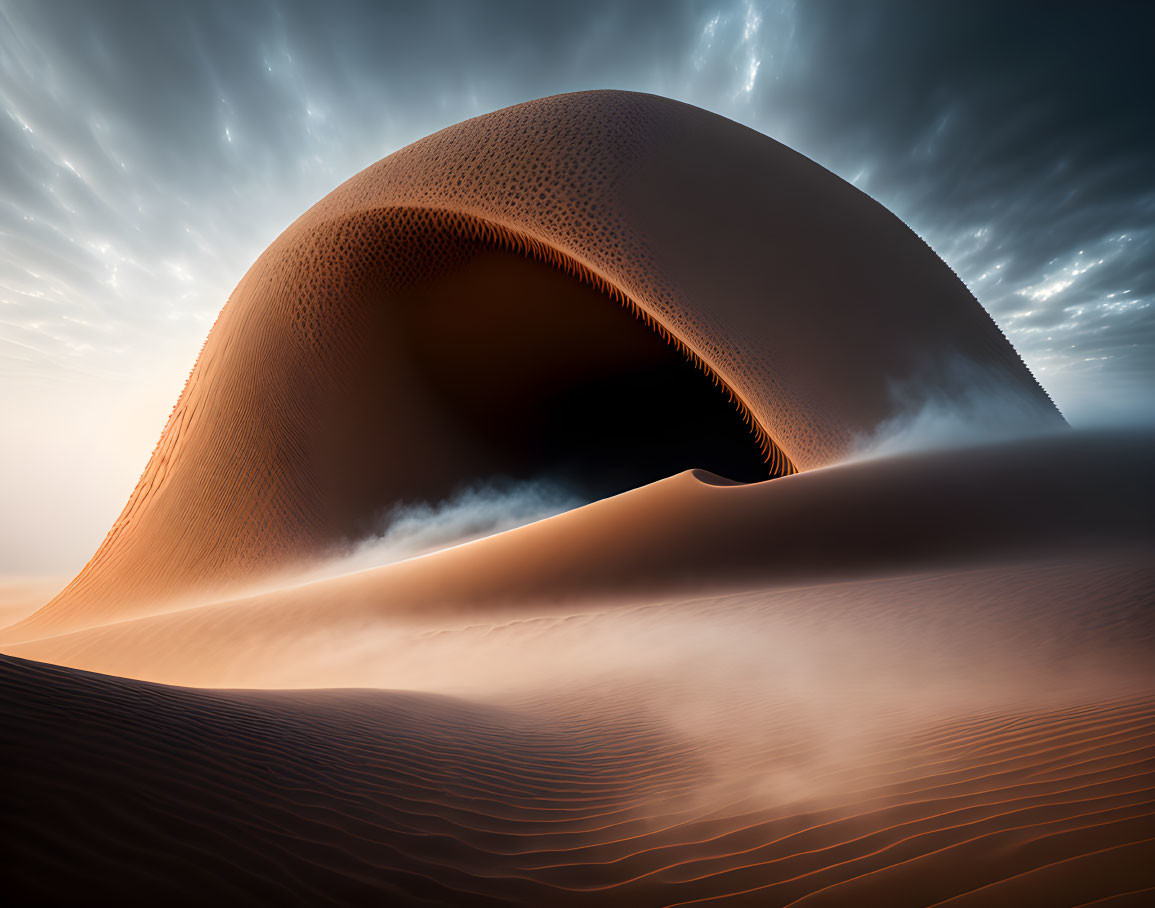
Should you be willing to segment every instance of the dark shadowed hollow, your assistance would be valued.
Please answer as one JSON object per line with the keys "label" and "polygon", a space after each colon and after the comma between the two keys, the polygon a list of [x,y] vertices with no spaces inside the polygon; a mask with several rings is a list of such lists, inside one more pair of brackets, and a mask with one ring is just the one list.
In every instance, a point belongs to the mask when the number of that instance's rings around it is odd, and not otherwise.
{"label": "dark shadowed hollow", "polygon": [[[354,382],[380,399],[367,407],[362,395],[356,399],[357,413],[331,412],[333,431],[321,434],[335,445],[333,454],[345,460],[353,449],[366,461],[350,471],[345,465],[331,474],[336,482],[351,474],[362,486],[368,477],[381,474],[382,488],[335,496],[339,500],[364,503],[365,509],[347,516],[355,536],[390,499],[392,479],[380,471],[379,452],[398,445],[397,426],[385,420],[365,420],[364,414],[394,411],[399,381],[425,402],[424,418],[442,424],[444,442],[427,456],[455,465],[452,471],[427,463],[422,472],[427,481],[417,494],[431,500],[449,495],[455,486],[496,477],[557,480],[589,500],[619,493],[696,466],[744,482],[768,479],[772,471],[726,390],[620,303],[551,264],[497,248],[481,248],[459,265],[385,301],[366,295],[367,335],[361,340],[363,378]],[[379,356],[388,349],[392,374],[383,381]],[[358,437],[348,437],[340,427],[350,427]]]}

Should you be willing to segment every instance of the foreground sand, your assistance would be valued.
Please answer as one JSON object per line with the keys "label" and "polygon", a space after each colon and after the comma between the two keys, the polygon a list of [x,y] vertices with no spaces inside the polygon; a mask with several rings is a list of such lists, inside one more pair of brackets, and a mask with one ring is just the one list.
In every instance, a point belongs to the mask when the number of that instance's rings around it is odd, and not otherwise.
{"label": "foreground sand", "polygon": [[3,717],[13,747],[6,757],[11,884],[18,900],[96,904],[274,904],[465,903],[672,905],[702,900],[742,904],[1011,904],[1016,905],[1145,904],[1155,882],[1155,703],[1150,684],[1155,571],[1136,555],[758,594],[415,636],[396,647],[399,674],[474,687],[466,697],[384,690],[230,692],[175,688],[3,658]]}
{"label": "foreground sand", "polygon": [[1155,590],[1150,509],[1150,436],[1072,435],[1023,443],[877,460],[741,487],[693,472],[468,546],[367,572],[7,646],[1,672],[9,884],[18,902],[109,904],[549,904],[1144,905],[1155,895]]}

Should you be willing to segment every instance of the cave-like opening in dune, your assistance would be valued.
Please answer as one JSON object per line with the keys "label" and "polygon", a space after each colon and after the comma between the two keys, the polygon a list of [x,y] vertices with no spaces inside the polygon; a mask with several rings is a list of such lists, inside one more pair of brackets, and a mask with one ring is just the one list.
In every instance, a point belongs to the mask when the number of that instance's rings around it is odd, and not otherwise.
{"label": "cave-like opening in dune", "polygon": [[547,475],[578,483],[597,496],[622,491],[696,466],[746,483],[769,477],[769,469],[754,435],[724,391],[652,328],[611,298],[546,263],[508,251],[487,250],[476,255],[465,265],[415,291],[403,304],[409,344],[426,382],[512,476]]}
{"label": "cave-like opening in dune", "polygon": [[[411,399],[421,401],[423,418],[442,443],[425,446],[420,470],[411,469],[410,498],[438,499],[465,485],[494,478],[558,481],[590,500],[614,494],[696,467],[742,482],[760,481],[775,475],[753,430],[726,389],[620,301],[550,263],[494,245],[462,242],[467,252],[446,255],[444,244],[429,244],[454,264],[444,267],[435,260],[421,266],[432,274],[370,303],[369,338],[361,349],[387,351],[392,364],[387,383],[403,382]],[[382,433],[377,441],[358,440],[363,451],[398,441],[371,425],[365,431]],[[395,401],[394,389],[381,387],[382,400]],[[367,361],[362,374],[372,374],[375,364]],[[364,529],[368,513],[361,513],[356,522]],[[388,505],[388,493],[376,501]]]}
{"label": "cave-like opening in dune", "polygon": [[672,344],[620,303],[550,264],[510,251],[491,248],[479,251],[464,264],[410,291],[399,303],[406,345],[414,368],[439,403],[454,416],[483,453],[487,469],[517,478],[552,477],[576,485],[593,498],[617,493],[696,466],[742,482],[765,480],[772,473],[753,433],[726,392]]}

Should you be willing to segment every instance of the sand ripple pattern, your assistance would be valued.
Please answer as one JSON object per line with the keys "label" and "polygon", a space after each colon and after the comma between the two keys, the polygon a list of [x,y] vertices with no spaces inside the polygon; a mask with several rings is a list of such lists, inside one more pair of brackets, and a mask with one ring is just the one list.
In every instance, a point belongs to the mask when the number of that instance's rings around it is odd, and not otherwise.
{"label": "sand ripple pattern", "polygon": [[[922,724],[893,722],[870,750],[831,768],[815,793],[767,807],[742,786],[718,789],[708,754],[653,724],[624,697],[578,691],[570,697],[513,706],[484,705],[440,696],[377,691],[211,692],[172,688],[3,658],[7,875],[10,892],[20,903],[153,904],[592,904],[907,905],[1140,903],[1155,874],[1155,698],[1125,697],[1028,712],[995,710]],[[782,704],[766,702],[758,713],[779,743],[751,758],[742,778],[757,780],[812,744]]]}

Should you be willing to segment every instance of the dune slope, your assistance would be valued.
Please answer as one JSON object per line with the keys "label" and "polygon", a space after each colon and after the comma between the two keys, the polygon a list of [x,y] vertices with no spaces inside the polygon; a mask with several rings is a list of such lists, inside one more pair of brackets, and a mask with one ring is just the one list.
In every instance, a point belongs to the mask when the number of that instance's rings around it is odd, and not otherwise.
{"label": "dune slope", "polygon": [[515,530],[425,557],[311,584],[278,588],[260,595],[20,643],[21,624],[2,633],[5,651],[19,656],[149,680],[195,685],[300,686],[367,683],[336,641],[371,640],[403,623],[491,623],[500,616],[536,616],[705,595],[747,588],[762,589],[926,570],[972,568],[999,561],[1047,558],[1153,544],[1155,513],[1132,506],[1136,500],[1155,500],[1155,438],[1139,433],[1067,433],[1033,440],[861,462],[752,485],[727,484],[700,473],[688,473]]}

